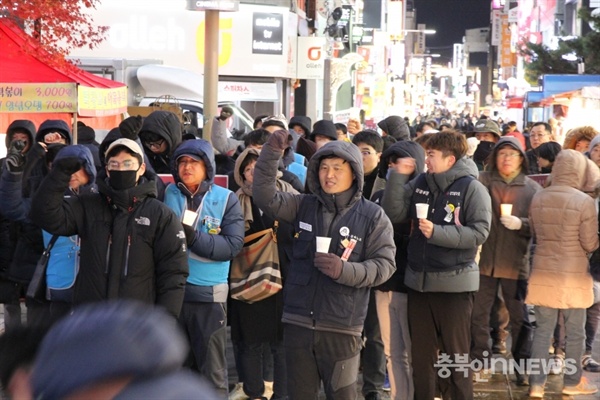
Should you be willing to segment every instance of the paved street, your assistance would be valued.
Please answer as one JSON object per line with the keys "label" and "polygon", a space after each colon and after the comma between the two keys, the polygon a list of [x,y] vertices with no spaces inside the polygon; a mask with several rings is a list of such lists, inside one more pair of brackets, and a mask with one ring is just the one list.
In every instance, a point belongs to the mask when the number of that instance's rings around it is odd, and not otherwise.
{"label": "paved street", "polygon": [[[528,388],[516,386],[514,376],[495,374],[488,382],[476,382],[474,386],[474,395],[475,399],[497,400],[520,399],[528,399]],[[550,400],[568,398],[572,396],[564,396],[561,394],[562,386],[562,376],[550,376],[547,383],[544,398]],[[237,382],[237,375],[235,369],[231,344],[228,348],[229,377],[231,386]],[[596,374],[584,371],[584,375],[590,382],[595,384],[600,387],[600,373]],[[600,341],[597,336],[594,351],[594,358],[600,361]],[[585,396],[576,396],[578,400],[598,399],[600,394]],[[0,306],[0,331],[4,330],[3,308]],[[360,383],[358,389],[358,399],[364,399],[360,393]],[[383,399],[389,399],[389,394],[383,393]],[[324,394],[321,394],[320,399],[325,399]],[[362,382],[360,375],[359,382]]]}

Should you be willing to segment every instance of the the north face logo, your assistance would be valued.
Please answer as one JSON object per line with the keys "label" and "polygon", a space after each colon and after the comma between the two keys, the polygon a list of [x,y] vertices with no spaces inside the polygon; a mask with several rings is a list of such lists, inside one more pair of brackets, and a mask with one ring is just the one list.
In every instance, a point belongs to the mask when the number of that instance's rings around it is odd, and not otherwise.
{"label": "the north face logo", "polygon": [[135,222],[140,225],[150,226],[150,222],[149,218],[145,217],[138,217],[140,218],[135,218]]}

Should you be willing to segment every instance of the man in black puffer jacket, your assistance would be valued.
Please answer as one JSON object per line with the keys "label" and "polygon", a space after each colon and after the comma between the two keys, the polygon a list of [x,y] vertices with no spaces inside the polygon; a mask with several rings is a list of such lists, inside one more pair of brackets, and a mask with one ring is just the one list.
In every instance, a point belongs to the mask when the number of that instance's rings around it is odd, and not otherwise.
{"label": "man in black puffer jacket", "polygon": [[155,182],[146,178],[142,151],[137,143],[129,139],[119,139],[110,144],[106,152],[106,162],[107,178],[97,180],[99,193],[67,198],[62,198],[72,173],[80,168],[79,159],[65,158],[56,161],[33,199],[31,213],[31,220],[50,233],[64,236],[79,235],[81,242],[81,268],[75,284],[73,303],[78,304],[120,298],[136,299],[146,303],[162,306],[175,317],[179,315],[182,306],[185,284],[188,274],[187,250],[183,228],[176,215],[164,204],[156,198],[157,192]]}

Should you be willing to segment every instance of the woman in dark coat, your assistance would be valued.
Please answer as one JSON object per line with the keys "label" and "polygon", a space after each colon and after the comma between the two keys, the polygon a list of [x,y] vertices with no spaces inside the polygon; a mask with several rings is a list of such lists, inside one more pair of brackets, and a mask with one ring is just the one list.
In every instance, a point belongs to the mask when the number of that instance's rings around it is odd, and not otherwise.
{"label": "woman in dark coat", "polygon": [[[268,346],[272,354],[274,365],[273,399],[283,399],[287,398],[285,357],[283,346],[283,327],[281,321],[283,306],[283,291],[251,304],[231,298],[230,316],[232,341],[239,346],[238,370],[243,374],[243,388],[246,395],[251,399],[264,399],[263,394],[265,390],[263,375],[263,368],[266,361],[263,357],[263,347]],[[235,181],[241,187],[236,193],[239,198],[245,222],[245,236],[273,227],[275,221],[264,214],[254,203],[252,195],[253,171],[260,151],[250,148],[243,151],[237,159],[234,174]],[[277,240],[281,273],[284,283],[289,259],[286,251],[291,251],[291,243],[293,232],[291,224],[279,223],[277,230]],[[277,188],[281,191],[297,193],[290,184],[278,179]]]}

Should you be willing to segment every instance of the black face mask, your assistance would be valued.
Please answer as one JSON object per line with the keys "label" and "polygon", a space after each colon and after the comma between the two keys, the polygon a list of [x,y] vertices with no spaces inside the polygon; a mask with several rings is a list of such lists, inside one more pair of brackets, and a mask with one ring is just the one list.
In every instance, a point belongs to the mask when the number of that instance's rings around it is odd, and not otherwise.
{"label": "black face mask", "polygon": [[110,172],[109,182],[111,187],[116,190],[124,190],[129,189],[137,185],[137,181],[136,176],[137,170],[134,171],[130,170],[122,171],[118,170],[114,170]]}

